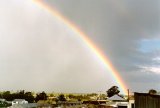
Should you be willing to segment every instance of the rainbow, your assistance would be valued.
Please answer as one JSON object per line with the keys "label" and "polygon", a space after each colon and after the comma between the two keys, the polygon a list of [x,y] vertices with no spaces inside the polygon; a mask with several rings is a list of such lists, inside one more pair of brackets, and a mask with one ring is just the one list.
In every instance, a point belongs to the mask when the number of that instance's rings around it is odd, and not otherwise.
{"label": "rainbow", "polygon": [[87,45],[85,46],[89,46],[87,47],[92,50],[92,51],[96,56],[103,64],[109,71],[113,77],[114,81],[115,79],[117,83],[120,88],[122,93],[125,94],[127,94],[127,86],[126,86],[118,72],[113,66],[109,59],[103,54],[99,48],[97,48],[95,44],[89,39],[87,35],[82,32],[79,28],[66,18],[55,9],[52,7],[48,5],[48,4],[41,0],[33,0],[33,2],[46,10],[60,21],[62,22],[72,30],[80,37],[77,38],[81,39],[81,41]]}

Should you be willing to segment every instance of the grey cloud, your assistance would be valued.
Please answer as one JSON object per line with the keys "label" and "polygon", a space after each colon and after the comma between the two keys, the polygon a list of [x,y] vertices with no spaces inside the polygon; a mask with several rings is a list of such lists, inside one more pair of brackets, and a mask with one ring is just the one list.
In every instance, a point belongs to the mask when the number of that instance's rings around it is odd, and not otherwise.
{"label": "grey cloud", "polygon": [[[0,49],[2,53],[0,53],[0,71],[2,76],[0,78],[2,82],[7,82],[0,85],[5,89],[14,89],[41,90],[65,92],[89,92],[104,91],[111,86],[115,84],[110,74],[93,55],[75,36],[69,28],[65,26],[53,16],[49,14],[46,10],[41,8],[29,1],[21,2],[20,0],[16,0],[13,2],[9,2],[5,1],[0,4],[1,8],[0,13],[2,13],[0,19],[1,26],[0,27]],[[158,82],[160,81],[158,75],[147,72],[141,72],[142,68],[139,66],[158,65],[157,61],[153,61],[153,58],[157,57],[157,51],[145,53],[139,50],[141,40],[146,39],[159,38],[160,22],[159,18],[160,4],[158,0],[142,0],[138,1],[130,0],[132,1],[124,0],[120,1],[106,0],[61,0],[45,0],[47,3],[55,8],[71,21],[75,23],[79,28],[91,38],[98,47],[100,47],[109,58],[117,69],[131,90],[136,91],[145,91],[151,88],[160,89]]]}
{"label": "grey cloud", "polygon": [[[145,86],[149,83],[148,76],[146,78],[144,73],[141,72],[141,68],[138,67],[144,65],[153,65],[155,62],[151,60],[157,55],[155,51],[146,53],[139,51],[141,40],[145,39],[149,39],[160,38],[159,32],[160,28],[160,2],[157,0],[142,0],[138,1],[130,0],[132,1],[122,0],[121,1],[103,0],[99,1],[95,0],[83,0],[79,1],[71,0],[66,1],[62,0],[46,0],[47,3],[55,8],[71,21],[72,21],[94,41],[103,51],[111,60],[115,67],[117,68],[124,79],[131,88],[136,88],[135,82],[133,85],[134,80],[141,82],[141,80],[145,80],[146,82],[142,81],[141,86],[141,90]],[[158,83],[153,82],[150,84],[150,88],[155,85],[159,87]],[[155,77],[156,81],[159,81],[159,76]],[[150,78],[153,79],[155,74]],[[132,77],[133,73],[135,77]],[[140,89],[134,89],[135,91]]]}
{"label": "grey cloud", "polygon": [[[44,90],[48,91],[65,92],[95,92],[107,89],[104,87],[109,87],[115,83],[112,82],[111,75],[108,75],[105,69],[98,62],[99,62],[82,42],[77,39],[74,34],[69,28],[65,26],[55,18],[44,10],[43,10],[35,4],[30,1],[26,1],[24,4],[17,0],[13,3],[9,3],[5,1],[1,4],[3,8],[0,12],[4,13],[0,19],[0,26],[1,32],[0,39],[0,69],[1,77],[0,75],[1,86],[3,90],[17,90],[21,89],[39,91]],[[19,3],[23,6],[18,6],[17,3]],[[106,80],[106,75],[108,77]],[[95,83],[100,83],[96,85]]]}

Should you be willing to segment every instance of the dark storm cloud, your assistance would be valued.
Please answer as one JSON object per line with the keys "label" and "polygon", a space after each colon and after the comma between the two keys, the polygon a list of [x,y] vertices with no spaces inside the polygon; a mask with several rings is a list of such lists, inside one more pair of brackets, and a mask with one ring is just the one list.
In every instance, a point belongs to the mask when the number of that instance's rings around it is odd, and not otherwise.
{"label": "dark storm cloud", "polygon": [[[118,1],[108,0],[54,0],[46,0],[47,3],[55,8],[71,21],[73,22],[93,40],[103,51],[110,59],[114,65],[119,71],[124,79],[127,83],[133,90],[137,90],[135,86],[134,81],[141,83],[141,89],[143,89],[143,85],[150,82],[151,87],[155,85],[160,89],[160,85],[156,82],[160,81],[158,76],[154,73],[146,75],[149,71],[142,68],[144,66],[152,66],[156,63],[152,59],[156,57],[159,51],[155,50],[153,45],[152,52],[142,52],[140,49],[142,40],[146,39],[150,40],[155,39],[160,39],[160,0],[136,0],[138,1],[132,0],[122,0]],[[145,71],[146,72],[142,72],[142,70]]]}
{"label": "dark storm cloud", "polygon": [[1,7],[0,12],[0,52],[0,72],[1,90],[18,90],[22,89],[24,90],[39,91],[46,90],[44,91],[69,92],[90,92],[105,91],[107,86],[108,88],[115,83],[111,80],[111,75],[107,73],[103,66],[99,62],[91,51],[88,51],[88,49],[84,43],[80,41],[76,34],[69,28],[60,21],[56,19],[53,15],[49,14],[44,8],[40,7],[35,3],[31,0],[24,1],[18,0],[14,0],[11,2],[5,1],[1,1],[0,6]]}
{"label": "dark storm cloud", "polygon": [[[11,0],[9,1],[1,1],[0,6],[0,64],[0,72],[1,74],[0,79],[1,83],[0,86],[5,90],[15,90],[19,89],[34,90],[43,90],[61,92],[91,92],[104,91],[114,84],[117,84],[115,79],[111,75],[110,71],[106,69],[84,43],[80,41],[76,34],[67,26],[53,15],[52,15],[43,7],[39,7],[36,3],[31,0]],[[131,90],[132,91],[145,91],[151,88],[160,89],[158,82],[160,81],[159,75],[160,65],[159,67],[160,59],[160,49],[158,44],[152,44],[158,39],[157,43],[160,42],[160,13],[160,0],[129,0],[71,0],[43,0],[55,8],[84,32],[109,58]],[[148,48],[149,44],[153,47]]]}

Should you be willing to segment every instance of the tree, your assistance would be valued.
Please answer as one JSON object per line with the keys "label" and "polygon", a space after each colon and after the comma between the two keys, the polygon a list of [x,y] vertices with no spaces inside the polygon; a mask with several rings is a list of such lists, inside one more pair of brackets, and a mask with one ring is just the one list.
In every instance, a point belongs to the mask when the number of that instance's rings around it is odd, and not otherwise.
{"label": "tree", "polygon": [[157,91],[153,89],[150,89],[148,93],[151,95],[156,95],[157,93]]}
{"label": "tree", "polygon": [[61,101],[66,101],[66,99],[64,95],[65,94],[61,94],[58,96],[58,100]]}
{"label": "tree", "polygon": [[26,100],[30,103],[33,103],[34,101],[34,97],[32,93],[33,92],[27,92],[24,94],[25,100]]}
{"label": "tree", "polygon": [[10,91],[6,91],[2,94],[2,98],[6,99],[8,101],[12,101],[13,100],[13,96],[12,98]]}
{"label": "tree", "polygon": [[47,95],[44,91],[41,93],[37,94],[37,95],[35,99],[36,103],[37,102],[40,100],[47,100]]}
{"label": "tree", "polygon": [[110,97],[114,96],[115,94],[119,94],[119,92],[120,92],[118,87],[117,86],[113,86],[109,89],[107,89],[109,90],[105,92],[107,92],[107,96]]}

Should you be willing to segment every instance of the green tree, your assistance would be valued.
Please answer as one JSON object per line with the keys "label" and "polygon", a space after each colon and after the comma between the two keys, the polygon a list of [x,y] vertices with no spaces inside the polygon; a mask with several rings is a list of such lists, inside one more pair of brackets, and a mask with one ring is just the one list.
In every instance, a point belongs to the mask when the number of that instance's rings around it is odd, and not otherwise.
{"label": "green tree", "polygon": [[27,100],[29,103],[33,103],[34,101],[34,95],[33,97],[32,92],[27,92],[24,94],[25,100]]}
{"label": "green tree", "polygon": [[118,87],[117,86],[113,86],[109,89],[107,89],[109,90],[105,92],[107,92],[107,96],[110,97],[114,96],[115,94],[119,94],[119,92],[120,92]]}
{"label": "green tree", "polygon": [[44,91],[41,93],[37,94],[37,95],[35,99],[36,103],[37,102],[40,100],[47,100],[47,96],[48,97],[46,93]]}
{"label": "green tree", "polygon": [[157,93],[157,91],[153,89],[150,89],[148,93],[151,95],[156,95]]}
{"label": "green tree", "polygon": [[58,100],[61,101],[66,101],[66,99],[64,95],[65,94],[61,94],[58,96]]}
{"label": "green tree", "polygon": [[31,92],[26,92],[23,90],[20,91],[15,93],[10,93],[10,91],[6,91],[2,93],[1,94],[1,98],[3,98],[7,100],[7,101],[11,101],[15,99],[24,99],[28,101],[30,103],[34,102],[34,97]]}
{"label": "green tree", "polygon": [[13,96],[12,98],[10,91],[6,91],[2,93],[2,98],[6,99],[8,101],[12,101],[13,100]]}
{"label": "green tree", "polygon": [[70,100],[72,97],[72,99],[76,97],[72,94],[69,94],[68,98],[69,96]]}

